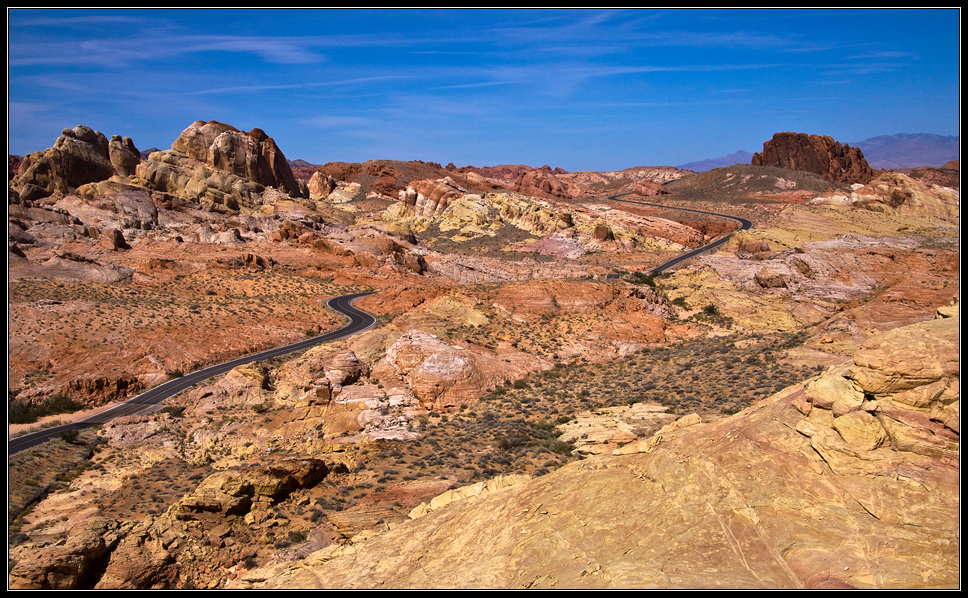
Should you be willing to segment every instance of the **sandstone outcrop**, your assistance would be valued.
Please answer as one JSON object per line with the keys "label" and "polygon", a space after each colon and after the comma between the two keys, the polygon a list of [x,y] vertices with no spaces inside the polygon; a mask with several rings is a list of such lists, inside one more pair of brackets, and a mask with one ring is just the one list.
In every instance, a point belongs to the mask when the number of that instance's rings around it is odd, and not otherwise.
{"label": "sandstone outcrop", "polygon": [[[414,191],[382,212],[382,220],[397,229],[406,229],[421,239],[421,243],[433,249],[443,244],[447,248],[459,244],[477,247],[476,252],[488,247],[501,252],[512,251],[577,259],[588,251],[606,250],[621,252],[632,251],[638,248],[666,248],[672,242],[695,246],[702,245],[705,236],[697,229],[666,219],[634,214],[597,205],[579,206],[507,193],[463,194],[448,185],[433,186],[435,194],[428,197]],[[435,226],[439,234],[420,236]],[[532,235],[522,240],[522,233]]]}
{"label": "sandstone outcrop", "polygon": [[234,587],[284,588],[461,587],[516,588],[682,588],[954,588],[959,586],[959,541],[958,317],[916,324],[872,339],[850,364],[765,399],[730,418],[707,424],[683,420],[635,450],[586,458],[549,474],[481,497],[476,502],[451,504],[356,545],[317,552],[301,560],[253,571],[233,583]]}
{"label": "sandstone outcrop", "polygon": [[71,529],[65,542],[52,546],[48,546],[38,552],[35,558],[17,562],[11,567],[8,578],[8,588],[13,589],[45,589],[62,590],[83,588],[98,571],[99,563],[116,545],[120,537],[117,522],[105,517],[91,517],[77,524]]}
{"label": "sandstone outcrop", "polygon": [[850,197],[852,205],[875,211],[881,211],[902,215],[910,215],[949,220],[958,219],[960,210],[960,192],[956,189],[928,184],[901,173],[884,172],[863,186],[856,186]]}
{"label": "sandstone outcrop", "polygon": [[75,129],[65,129],[51,149],[26,155],[19,166],[18,173],[11,186],[18,191],[21,200],[28,201],[40,200],[51,196],[58,198],[73,192],[82,185],[105,180],[115,175],[128,176],[133,174],[140,160],[139,154],[131,139],[113,136],[110,143],[103,133],[79,124]]}
{"label": "sandstone outcrop", "polygon": [[315,200],[328,197],[337,187],[337,183],[335,179],[317,170],[311,177],[308,183],[309,194],[310,198]]}
{"label": "sandstone outcrop", "polygon": [[130,282],[135,269],[110,263],[104,263],[72,252],[60,251],[45,261],[36,262],[21,258],[11,260],[8,266],[8,276],[11,280],[26,279],[55,279],[74,280],[104,283],[121,283]]}
{"label": "sandstone outcrop", "polygon": [[254,509],[268,510],[273,503],[280,501],[299,488],[312,487],[328,475],[331,467],[319,459],[282,460],[269,467],[249,467],[236,470],[219,472],[205,479],[196,489],[170,508],[170,513],[176,518],[186,520],[205,518],[207,513],[216,514],[215,520],[232,515],[244,516]]}
{"label": "sandstone outcrop", "polygon": [[300,191],[287,160],[272,138],[260,129],[255,128],[246,133],[224,123],[196,121],[181,133],[172,145],[172,149],[213,167],[253,181],[266,187],[274,187],[293,196],[300,196]]}
{"label": "sandstone outcrop", "polygon": [[122,376],[116,378],[90,377],[79,378],[72,380],[59,391],[64,394],[83,403],[94,405],[98,405],[114,401],[123,400],[145,387],[137,378]]}
{"label": "sandstone outcrop", "polygon": [[197,121],[183,131],[170,150],[151,154],[149,159],[138,164],[135,178],[137,182],[151,189],[168,193],[199,203],[207,210],[226,213],[236,213],[243,209],[253,211],[263,204],[263,195],[269,187],[294,197],[307,195],[296,181],[286,159],[273,140],[260,129],[254,129],[246,134],[225,123]]}
{"label": "sandstone outcrop", "polygon": [[764,143],[763,151],[754,154],[752,161],[753,166],[772,166],[792,170],[815,173],[837,183],[852,184],[856,183],[867,184],[875,175],[859,148],[841,144],[830,137],[800,133],[784,132],[775,134],[772,139]]}
{"label": "sandstone outcrop", "polygon": [[543,369],[541,360],[517,352],[504,355],[503,359],[470,351],[462,347],[446,344],[434,335],[418,330],[413,330],[395,341],[387,350],[385,360],[399,378],[404,379],[423,407],[430,410],[448,408],[474,402],[485,391],[508,380],[520,378],[529,371]]}
{"label": "sandstone outcrop", "polygon": [[83,225],[103,230],[112,228],[120,230],[129,229],[149,230],[159,225],[159,211],[148,191],[131,186],[108,183],[83,185],[74,194],[68,195],[55,203],[54,207],[68,213]]}
{"label": "sandstone outcrop", "polygon": [[321,177],[327,177],[347,183],[358,183],[363,194],[367,196],[377,196],[387,199],[396,199],[415,182],[424,181],[433,181],[449,178],[460,187],[480,192],[507,188],[503,182],[480,176],[478,173],[443,169],[439,164],[417,160],[405,162],[390,160],[376,160],[360,163],[330,162],[318,168]]}
{"label": "sandstone outcrop", "polygon": [[[162,514],[137,523],[121,524],[107,517],[89,517],[70,530],[67,541],[42,548],[33,559],[16,563],[9,574],[10,587],[18,589],[73,589],[89,587],[96,582],[97,589],[171,589],[191,568],[192,557],[185,558],[183,547],[189,546],[200,554],[219,549],[235,553],[235,559],[247,551],[230,540],[230,546],[226,546],[225,538],[269,533],[281,523],[273,511],[273,505],[299,490],[313,487],[335,470],[346,470],[340,466],[333,466],[319,459],[286,459],[267,466],[242,467],[212,474]],[[240,523],[234,534],[228,523],[236,520]]]}
{"label": "sandstone outcrop", "polygon": [[450,177],[439,180],[424,180],[412,182],[405,191],[400,192],[401,200],[413,209],[413,215],[422,218],[431,218],[441,215],[453,201],[462,196],[464,192],[458,188],[455,182]]}

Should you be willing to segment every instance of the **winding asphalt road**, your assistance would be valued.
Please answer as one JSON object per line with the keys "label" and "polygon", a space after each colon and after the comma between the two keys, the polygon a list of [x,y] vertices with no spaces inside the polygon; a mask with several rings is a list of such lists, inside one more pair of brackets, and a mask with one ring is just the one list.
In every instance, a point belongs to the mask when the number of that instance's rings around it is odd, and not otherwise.
{"label": "winding asphalt road", "polygon": [[[625,199],[619,199],[620,195],[608,196],[609,200],[620,202],[637,204],[669,209],[673,209],[714,216],[732,220],[742,225],[736,230],[748,230],[753,226],[753,222],[744,218],[692,209],[669,206]],[[647,274],[657,274],[695,256],[720,246],[728,242],[733,233],[731,233],[706,245],[670,260],[648,271]]]}
{"label": "winding asphalt road", "polygon": [[[106,423],[112,419],[120,416],[138,414],[188,388],[211,377],[225,373],[238,366],[272,358],[307,349],[316,345],[346,337],[368,329],[376,322],[375,317],[352,306],[352,301],[372,293],[360,293],[333,298],[326,303],[328,307],[349,317],[351,321],[340,329],[290,345],[250,355],[217,365],[205,368],[166,382],[130,400],[94,415],[86,419],[24,435],[8,441],[8,455],[45,442],[68,430],[79,430]],[[729,219],[741,224],[739,230],[747,230],[753,226],[752,222],[744,218],[692,209],[668,206],[620,198],[620,195],[611,195],[608,200],[685,211]],[[695,256],[725,244],[731,237],[732,232],[720,239],[668,261],[650,270],[647,274],[657,274]]]}
{"label": "winding asphalt road", "polygon": [[346,337],[363,331],[374,325],[377,320],[371,315],[352,306],[354,300],[373,293],[359,293],[332,298],[327,303],[328,307],[350,318],[350,322],[343,327],[326,334],[281,347],[253,354],[220,364],[201,369],[163,383],[125,402],[82,420],[23,435],[8,441],[8,456],[59,436],[63,432],[70,430],[79,430],[106,423],[116,417],[141,413],[195,384],[229,371],[237,366],[265,360],[310,348],[316,345]]}

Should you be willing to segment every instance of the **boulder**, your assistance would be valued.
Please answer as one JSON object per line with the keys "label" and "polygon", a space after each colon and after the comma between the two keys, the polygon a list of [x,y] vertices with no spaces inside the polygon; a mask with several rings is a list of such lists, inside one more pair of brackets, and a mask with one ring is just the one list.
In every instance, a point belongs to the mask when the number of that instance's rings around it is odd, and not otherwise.
{"label": "boulder", "polygon": [[326,198],[337,188],[337,183],[334,178],[318,171],[313,174],[308,183],[309,197],[314,200]]}
{"label": "boulder", "polygon": [[277,502],[284,499],[296,489],[313,487],[329,474],[331,468],[324,462],[317,459],[288,459],[267,467],[256,466],[215,473],[208,477],[194,490],[169,509],[179,519],[188,520],[197,518],[204,513],[214,513],[221,516],[244,515],[252,508],[253,502]]}

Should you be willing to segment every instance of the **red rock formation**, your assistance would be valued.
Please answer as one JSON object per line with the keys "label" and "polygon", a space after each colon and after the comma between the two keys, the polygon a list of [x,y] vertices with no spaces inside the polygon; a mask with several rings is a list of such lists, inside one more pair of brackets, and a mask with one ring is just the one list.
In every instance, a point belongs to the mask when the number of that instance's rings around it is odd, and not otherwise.
{"label": "red rock formation", "polygon": [[871,181],[875,175],[859,148],[843,145],[828,136],[810,135],[803,133],[781,132],[774,135],[772,139],[764,143],[763,152],[754,154],[752,161],[753,166],[771,166],[805,172],[812,172],[832,181],[845,184],[861,183],[865,184]]}
{"label": "red rock formation", "polygon": [[571,195],[565,185],[555,175],[549,167],[547,170],[542,169],[532,170],[521,174],[512,187],[516,192],[531,196],[561,198],[570,197]]}
{"label": "red rock formation", "polygon": [[72,380],[59,390],[64,394],[90,405],[100,405],[112,401],[123,400],[131,394],[143,389],[144,385],[136,378],[129,376],[121,376],[112,380],[105,377],[86,378]]}
{"label": "red rock formation", "polygon": [[331,162],[319,167],[317,171],[320,177],[330,177],[335,180],[351,183],[359,183],[364,194],[376,193],[389,198],[396,197],[416,180],[434,180],[449,177],[461,187],[478,191],[488,191],[505,188],[501,184],[484,178],[474,172],[465,173],[463,168],[456,171],[446,169],[435,163],[417,160],[406,162],[382,160],[358,163]]}
{"label": "red rock formation", "polygon": [[24,158],[8,154],[8,181],[12,181],[16,175],[19,169],[20,164]]}
{"label": "red rock formation", "polygon": [[670,192],[660,184],[651,180],[645,180],[637,183],[632,192],[633,194],[644,197],[668,194]]}
{"label": "red rock formation", "polygon": [[[474,173],[489,178],[518,179],[524,174],[537,169],[527,165],[501,165],[477,167],[469,165],[454,170],[463,174]],[[569,174],[567,171],[559,167],[552,169],[546,165],[538,169],[548,173],[558,175]]]}

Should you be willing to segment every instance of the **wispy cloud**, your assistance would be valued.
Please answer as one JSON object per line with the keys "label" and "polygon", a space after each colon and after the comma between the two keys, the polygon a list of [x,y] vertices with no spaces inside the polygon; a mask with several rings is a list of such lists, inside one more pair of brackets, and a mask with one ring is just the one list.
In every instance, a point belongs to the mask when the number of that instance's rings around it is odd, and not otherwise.
{"label": "wispy cloud", "polygon": [[234,94],[247,93],[259,93],[267,91],[278,91],[304,88],[306,86],[299,84],[294,84],[290,85],[259,85],[233,86],[183,92],[188,95]]}
{"label": "wispy cloud", "polygon": [[315,127],[329,129],[358,128],[361,127],[371,127],[380,124],[379,120],[367,117],[330,115],[299,119],[303,124]]}
{"label": "wispy cloud", "polygon": [[86,15],[88,16],[65,17],[34,17],[22,18],[8,21],[9,26],[14,28],[35,27],[70,27],[82,25],[138,24],[151,22],[151,19],[121,15]]}
{"label": "wispy cloud", "polygon": [[[8,12],[8,102],[10,143],[40,129],[55,137],[63,127],[84,123],[137,136],[135,129],[149,130],[161,138],[144,142],[160,145],[198,117],[259,127],[294,145],[286,155],[330,154],[330,159],[345,159],[344,150],[365,159],[387,152],[445,156],[460,143],[473,155],[495,155],[517,147],[552,163],[555,152],[614,161],[642,146],[642,122],[680,143],[708,149],[710,125],[721,139],[732,134],[766,138],[808,114],[812,122],[837,123],[851,132],[844,139],[885,134],[875,116],[895,109],[891,123],[932,120],[944,134],[958,128],[959,11],[797,10],[472,10],[468,11],[232,10],[12,10]],[[916,102],[896,103],[897,73],[919,62],[932,66],[918,71],[916,92],[951,108],[927,111]],[[838,102],[836,96],[850,88],[864,94],[865,102]],[[559,134],[581,127],[587,139],[574,132],[574,148],[563,149]],[[834,95],[818,102],[807,95]],[[769,117],[750,108],[775,110]]]}

